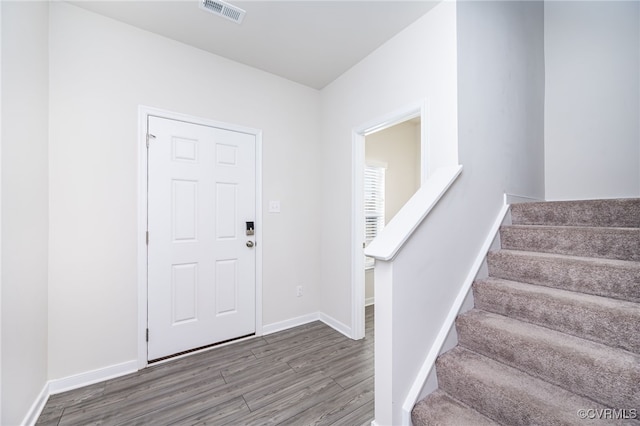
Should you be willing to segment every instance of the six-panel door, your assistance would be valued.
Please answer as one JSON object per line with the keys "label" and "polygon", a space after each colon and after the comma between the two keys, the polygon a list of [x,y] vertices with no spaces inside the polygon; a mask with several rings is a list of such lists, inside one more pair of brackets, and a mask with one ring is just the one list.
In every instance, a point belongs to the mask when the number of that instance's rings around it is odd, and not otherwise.
{"label": "six-panel door", "polygon": [[149,330],[148,359],[153,360],[177,353],[250,334],[255,333],[255,251],[247,242],[255,242],[252,236],[246,236],[246,223],[255,221],[255,135],[156,117],[149,117],[148,131],[151,135],[148,152],[148,324]]}

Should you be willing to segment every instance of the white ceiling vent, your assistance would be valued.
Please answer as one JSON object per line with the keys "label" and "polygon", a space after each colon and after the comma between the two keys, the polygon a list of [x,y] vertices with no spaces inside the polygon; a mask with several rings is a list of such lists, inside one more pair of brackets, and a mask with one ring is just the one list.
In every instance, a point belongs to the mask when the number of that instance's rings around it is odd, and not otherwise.
{"label": "white ceiling vent", "polygon": [[232,5],[220,0],[200,0],[200,8],[235,22],[239,24],[242,23],[244,17],[247,11]]}

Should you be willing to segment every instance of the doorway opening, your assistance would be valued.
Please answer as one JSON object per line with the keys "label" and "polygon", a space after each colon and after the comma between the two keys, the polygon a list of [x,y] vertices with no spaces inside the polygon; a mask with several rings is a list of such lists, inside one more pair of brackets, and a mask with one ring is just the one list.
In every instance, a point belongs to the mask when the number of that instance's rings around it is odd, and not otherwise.
{"label": "doorway opening", "polygon": [[[358,128],[353,130],[353,160],[352,173],[354,194],[352,204],[353,245],[352,258],[352,338],[359,339],[364,337],[365,307],[376,303],[373,289],[375,264],[372,260],[365,257],[363,251],[366,246],[396,214],[420,186],[427,176],[427,102],[423,101],[384,116]],[[384,176],[384,187],[380,188],[380,176]]]}
{"label": "doorway opening", "polygon": [[[364,203],[365,227],[365,246],[369,244],[419,188],[421,181],[421,117],[418,116],[370,134],[365,135]],[[373,258],[365,257],[365,306],[373,304],[375,300],[374,289],[374,278],[375,262]]]}

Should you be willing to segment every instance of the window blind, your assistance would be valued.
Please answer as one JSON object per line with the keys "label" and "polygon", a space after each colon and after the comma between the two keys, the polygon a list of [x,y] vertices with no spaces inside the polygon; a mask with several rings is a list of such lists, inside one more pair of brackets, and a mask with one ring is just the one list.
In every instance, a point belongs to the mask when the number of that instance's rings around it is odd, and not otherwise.
{"label": "window blind", "polygon": [[[365,244],[366,246],[375,238],[385,225],[385,217],[384,213],[385,209],[385,167],[371,166],[366,165],[364,173],[364,186]],[[369,269],[374,267],[374,259],[365,256],[365,268]]]}

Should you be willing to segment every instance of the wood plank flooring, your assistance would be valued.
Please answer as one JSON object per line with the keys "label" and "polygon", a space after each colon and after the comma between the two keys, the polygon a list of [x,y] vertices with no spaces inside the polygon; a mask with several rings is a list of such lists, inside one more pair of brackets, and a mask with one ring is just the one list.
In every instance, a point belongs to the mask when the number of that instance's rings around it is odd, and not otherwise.
{"label": "wood plank flooring", "polygon": [[149,367],[136,373],[67,392],[50,396],[36,425],[339,425],[352,426],[369,425],[374,417],[374,363],[373,305],[366,309],[366,338],[359,341],[352,341],[319,321],[284,331],[235,343]]}

